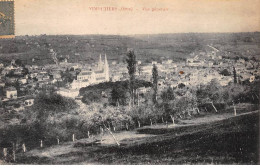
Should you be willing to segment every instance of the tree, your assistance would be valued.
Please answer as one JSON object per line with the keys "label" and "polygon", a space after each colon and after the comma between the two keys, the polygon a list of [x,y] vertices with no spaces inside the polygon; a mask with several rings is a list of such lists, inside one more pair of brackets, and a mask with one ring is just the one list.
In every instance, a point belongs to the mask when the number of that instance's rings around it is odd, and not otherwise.
{"label": "tree", "polygon": [[126,93],[126,89],[122,87],[116,87],[118,88],[113,88],[111,92],[111,104],[114,105],[125,105],[126,103],[127,96]]}
{"label": "tree", "polygon": [[156,65],[154,63],[152,71],[153,83],[153,91],[154,89],[153,99],[154,105],[157,101],[157,97],[158,85],[158,70]]}
{"label": "tree", "polygon": [[65,70],[67,71],[63,72],[61,70],[61,77],[65,83],[69,83],[73,82],[74,78],[74,76],[70,73],[68,69]]}
{"label": "tree", "polygon": [[161,103],[165,116],[169,116],[175,113],[175,97],[174,90],[170,87],[167,88],[169,89],[162,91],[161,95],[162,103],[162,105]]}
{"label": "tree", "polygon": [[161,97],[165,103],[166,102],[176,99],[175,98],[173,89],[169,87],[167,90],[162,92]]}
{"label": "tree", "polygon": [[128,72],[130,77],[129,84],[129,90],[132,103],[133,105],[135,100],[135,98],[134,100],[135,94],[134,84],[135,80],[136,66],[137,63],[135,54],[133,50],[130,50],[127,54],[127,60],[126,58]]}
{"label": "tree", "polygon": [[97,102],[101,100],[101,94],[96,92],[97,91],[92,91],[85,93],[82,99],[82,102],[86,104],[90,104],[92,102]]}
{"label": "tree", "polygon": [[234,79],[234,83],[237,83],[237,76],[235,67],[233,65],[233,73]]}
{"label": "tree", "polygon": [[209,84],[205,86],[201,86],[201,88],[197,90],[196,97],[197,95],[198,103],[203,106],[207,104],[210,104],[217,113],[217,109],[214,104],[223,102],[223,89],[222,87],[217,80],[218,79],[213,79]]}

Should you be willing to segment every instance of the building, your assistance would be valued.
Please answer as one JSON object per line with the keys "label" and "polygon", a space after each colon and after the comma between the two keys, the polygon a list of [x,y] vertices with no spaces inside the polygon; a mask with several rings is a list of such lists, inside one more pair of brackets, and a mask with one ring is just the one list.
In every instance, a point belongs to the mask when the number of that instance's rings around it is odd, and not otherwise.
{"label": "building", "polygon": [[9,99],[16,99],[17,97],[17,91],[14,87],[10,87],[6,89],[6,97]]}
{"label": "building", "polygon": [[104,82],[108,82],[110,78],[109,77],[109,66],[106,55],[104,60],[103,62],[100,54],[100,58],[96,69],[94,70],[84,70],[80,72],[77,76],[76,80],[74,80],[71,84],[71,88],[74,89],[79,89],[83,87],[85,87],[89,85],[96,84]]}

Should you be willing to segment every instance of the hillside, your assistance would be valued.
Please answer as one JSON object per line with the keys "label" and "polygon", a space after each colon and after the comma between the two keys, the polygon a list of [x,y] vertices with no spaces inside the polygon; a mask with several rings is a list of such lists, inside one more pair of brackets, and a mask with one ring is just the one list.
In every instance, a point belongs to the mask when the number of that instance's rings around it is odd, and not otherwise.
{"label": "hillside", "polygon": [[[0,39],[0,61],[6,64],[10,62],[13,59],[20,59],[25,64],[36,64],[41,65],[49,63],[49,64],[53,64],[54,62],[51,58],[49,51],[52,48],[60,59],[67,57],[69,57],[68,62],[86,62],[91,63],[96,61],[100,54],[107,54],[109,61],[115,60],[124,61],[127,48],[134,48],[138,59],[145,61],[157,60],[158,61],[163,58],[168,59],[173,59],[174,61],[178,61],[188,58],[189,54],[195,51],[207,50],[206,45],[210,44],[219,49],[225,51],[230,52],[229,57],[242,56],[259,57],[260,55],[259,46],[260,32],[254,33],[197,33],[175,34],[144,35],[128,36],[106,35],[63,35],[55,36],[51,35],[31,36],[19,36],[14,39]],[[35,62],[32,62],[32,58],[34,58]]]}
{"label": "hillside", "polygon": [[[121,145],[120,147],[113,145],[107,145],[97,146],[92,143],[80,143],[81,141],[74,143],[65,143],[60,146],[54,146],[49,148],[33,150],[26,154],[20,154],[18,157],[18,163],[31,164],[255,164],[259,163],[258,158],[259,141],[258,137],[259,133],[259,111],[247,113],[238,115],[238,116],[202,124],[172,128],[170,128],[168,133],[156,136],[148,136],[144,137],[135,135],[133,134],[129,137],[120,141]],[[160,128],[164,129],[168,128]]]}

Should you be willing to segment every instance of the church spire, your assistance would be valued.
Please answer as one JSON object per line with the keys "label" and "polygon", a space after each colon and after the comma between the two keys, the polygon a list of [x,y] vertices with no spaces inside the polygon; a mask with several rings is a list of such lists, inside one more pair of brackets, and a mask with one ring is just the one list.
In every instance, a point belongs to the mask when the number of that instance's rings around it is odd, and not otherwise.
{"label": "church spire", "polygon": [[106,54],[105,53],[105,58],[104,63],[106,67],[108,65],[107,58]]}
{"label": "church spire", "polygon": [[100,53],[99,63],[102,63],[102,60],[101,55]]}
{"label": "church spire", "polygon": [[100,53],[100,56],[98,64],[98,70],[102,70],[103,66],[102,63],[103,65],[101,55]]}
{"label": "church spire", "polygon": [[104,67],[104,70],[106,81],[109,81],[109,66],[106,55],[105,53]]}

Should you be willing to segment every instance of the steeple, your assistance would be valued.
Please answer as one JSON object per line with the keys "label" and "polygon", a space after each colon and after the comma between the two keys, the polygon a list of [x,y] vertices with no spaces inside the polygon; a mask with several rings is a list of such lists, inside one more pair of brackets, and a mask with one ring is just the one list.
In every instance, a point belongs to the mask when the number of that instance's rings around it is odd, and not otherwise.
{"label": "steeple", "polygon": [[109,66],[106,55],[105,53],[104,67],[104,69],[106,81],[109,81]]}
{"label": "steeple", "polygon": [[101,65],[102,61],[101,54],[100,55],[99,62]]}
{"label": "steeple", "polygon": [[104,63],[106,67],[108,64],[106,55],[105,53],[105,58]]}
{"label": "steeple", "polygon": [[103,64],[101,56],[101,53],[100,56],[98,64],[98,70],[102,70],[103,68]]}

